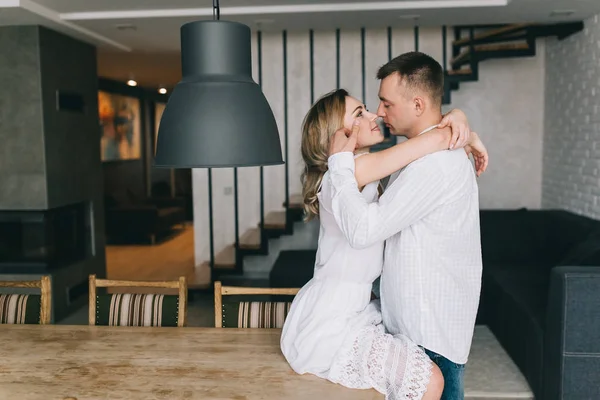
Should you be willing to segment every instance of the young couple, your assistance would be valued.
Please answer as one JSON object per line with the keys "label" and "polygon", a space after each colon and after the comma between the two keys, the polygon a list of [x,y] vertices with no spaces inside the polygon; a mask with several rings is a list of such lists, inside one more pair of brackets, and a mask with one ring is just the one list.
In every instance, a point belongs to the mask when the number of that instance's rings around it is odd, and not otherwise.
{"label": "young couple", "polygon": [[[386,399],[463,399],[463,372],[471,344],[479,298],[482,265],[480,246],[477,178],[487,167],[488,153],[475,133],[470,131],[465,115],[457,109],[442,117],[443,71],[439,63],[423,53],[410,52],[392,60],[378,70],[380,104],[376,115],[366,110],[364,105],[341,88],[323,96],[312,107],[304,119],[301,150],[306,165],[302,179],[306,218],[319,217],[320,229],[314,276],[295,297],[282,332],[281,349],[288,362],[298,374],[310,373],[351,388],[362,389],[373,388],[386,395]],[[393,134],[406,136],[409,140],[382,151],[370,154],[368,148],[384,139],[376,121],[379,115]],[[372,300],[373,283],[380,275],[380,299]],[[379,180],[388,176],[389,180],[382,195]],[[475,171],[468,155],[474,155]]]}

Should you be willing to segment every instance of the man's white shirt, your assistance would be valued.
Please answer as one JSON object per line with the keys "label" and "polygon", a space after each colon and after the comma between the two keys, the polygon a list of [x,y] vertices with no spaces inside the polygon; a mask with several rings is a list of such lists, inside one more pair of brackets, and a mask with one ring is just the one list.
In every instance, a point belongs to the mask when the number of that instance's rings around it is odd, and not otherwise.
{"label": "man's white shirt", "polygon": [[335,153],[328,161],[329,176],[332,186],[332,210],[337,223],[353,247],[366,247],[376,242],[385,240],[384,265],[380,284],[383,321],[390,334],[402,333],[418,344],[459,364],[465,364],[468,358],[479,301],[482,266],[480,236],[478,187],[473,167],[463,149],[430,154],[410,164],[392,178],[378,202],[369,204],[361,196],[354,176],[355,164],[353,154],[349,152]]}

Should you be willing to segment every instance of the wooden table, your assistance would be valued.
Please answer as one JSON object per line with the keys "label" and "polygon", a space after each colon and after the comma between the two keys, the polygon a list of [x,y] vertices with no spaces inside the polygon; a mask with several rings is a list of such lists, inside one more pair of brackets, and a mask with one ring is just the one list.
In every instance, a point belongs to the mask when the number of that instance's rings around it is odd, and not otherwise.
{"label": "wooden table", "polygon": [[382,395],[373,390],[351,390],[310,375],[297,375],[289,366],[282,355],[279,346],[280,330],[195,328],[141,328],[40,325],[0,325],[0,399],[37,400],[61,400],[71,397],[80,400],[103,399],[151,400],[158,399],[308,399],[312,400],[331,399],[383,399]]}

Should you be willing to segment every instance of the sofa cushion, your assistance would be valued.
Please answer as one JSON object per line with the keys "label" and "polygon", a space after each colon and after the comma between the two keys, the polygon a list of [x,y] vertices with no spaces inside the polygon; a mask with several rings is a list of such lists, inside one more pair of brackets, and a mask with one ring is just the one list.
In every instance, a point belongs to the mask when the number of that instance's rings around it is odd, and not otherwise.
{"label": "sofa cushion", "polygon": [[557,265],[560,266],[600,266],[600,230],[595,230],[590,233],[584,241],[574,244],[560,261]]}
{"label": "sofa cushion", "polygon": [[241,301],[243,302],[223,302],[222,327],[227,328],[282,328],[291,306],[292,302]]}
{"label": "sofa cushion", "polygon": [[549,267],[541,265],[531,266],[524,264],[500,266],[484,272],[484,282],[485,292],[482,298],[482,303],[486,313],[486,323],[527,379],[535,393],[539,393],[542,388],[544,342],[545,334],[547,302],[549,286]]}
{"label": "sofa cushion", "polygon": [[105,295],[97,295],[96,302],[96,325],[121,326],[138,326],[177,327],[179,315],[179,297],[175,295],[149,294],[107,294]]}
{"label": "sofa cushion", "polygon": [[[600,224],[596,221],[589,218],[574,214],[561,210],[553,210],[549,211],[545,211],[546,216],[544,222],[545,239],[543,245],[545,260],[549,263],[556,265],[567,265],[562,262],[570,263],[581,258],[582,251],[588,256],[590,250],[594,251],[594,243],[589,243],[582,249],[581,244],[591,239],[595,236],[596,242],[600,237],[597,232],[600,228]],[[565,260],[567,257],[573,261]]]}
{"label": "sofa cushion", "polygon": [[491,276],[501,287],[505,295],[509,297],[516,307],[522,308],[526,314],[536,322],[543,331],[545,325],[546,311],[548,296],[550,272],[551,266],[538,264],[533,266],[526,265],[513,265],[492,269],[489,273]]}
{"label": "sofa cushion", "polygon": [[40,324],[41,302],[41,295],[17,294],[0,294],[0,324]]}
{"label": "sofa cushion", "polygon": [[488,263],[535,262],[539,259],[540,251],[543,241],[543,230],[538,221],[537,214],[525,209],[517,210],[484,210],[480,212],[480,226],[483,262],[485,267]]}
{"label": "sofa cushion", "polygon": [[518,210],[482,210],[480,214],[482,251],[484,264],[501,262],[540,263],[555,266],[579,243],[585,240],[592,231],[600,229],[600,222],[562,210],[534,210],[520,209]]}

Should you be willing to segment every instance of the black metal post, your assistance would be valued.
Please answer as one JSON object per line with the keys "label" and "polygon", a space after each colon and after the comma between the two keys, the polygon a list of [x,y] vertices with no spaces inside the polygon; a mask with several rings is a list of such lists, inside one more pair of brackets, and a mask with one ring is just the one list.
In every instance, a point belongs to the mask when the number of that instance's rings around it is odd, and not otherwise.
{"label": "black metal post", "polygon": [[474,29],[472,26],[469,30],[469,37],[470,41],[469,48],[469,52],[470,58],[469,56],[471,71],[474,72],[476,67],[475,51],[474,38]]}
{"label": "black metal post", "polygon": [[[260,165],[260,221],[261,243],[261,247],[265,245],[266,236],[265,231],[264,198],[264,167]],[[258,74],[258,84],[262,89],[262,35],[261,31],[257,31],[257,46]]]}
{"label": "black metal post", "polygon": [[[211,280],[212,282],[215,276],[214,271],[215,264],[214,245],[214,230],[213,211],[212,188],[212,169],[208,167],[208,185],[209,207],[209,230],[210,262]],[[219,0],[213,0],[213,20],[220,20],[220,15]]]}
{"label": "black metal post", "polygon": [[234,175],[234,208],[235,230],[235,246],[236,252],[239,248],[240,243],[239,241],[240,237],[239,236],[239,216],[238,181],[238,171],[237,167],[233,169]]}
{"label": "black metal post", "polygon": [[211,281],[215,278],[214,270],[215,265],[214,244],[214,239],[213,216],[213,210],[212,187],[212,169],[208,167],[208,186],[209,208],[209,236],[210,258]]}
{"label": "black metal post", "polygon": [[285,196],[287,208],[289,208],[289,204],[290,200],[289,195],[289,167],[288,156],[289,152],[288,137],[288,97],[287,74],[287,31],[284,29],[282,38],[283,42],[283,59],[284,99],[284,129],[285,147],[284,151],[285,157]]}
{"label": "black metal post", "polygon": [[447,69],[447,28],[445,24],[442,28],[442,33],[443,53],[443,64],[442,64],[444,73]]}
{"label": "black metal post", "polygon": [[362,101],[366,106],[366,85],[365,68],[366,70],[365,59],[366,56],[365,51],[365,38],[366,34],[364,26],[362,29],[361,27],[361,63],[362,91]]}
{"label": "black metal post", "polygon": [[[458,40],[461,39],[461,28],[457,27],[454,27],[454,40]],[[460,47],[452,45],[452,57],[454,58],[458,56],[460,52]]]}
{"label": "black metal post", "polygon": [[415,43],[414,48],[415,46],[415,51],[419,51],[419,26],[417,25],[415,25],[414,30],[414,39]]}
{"label": "black metal post", "polygon": [[389,27],[387,29],[387,35],[388,53],[388,60],[389,62],[392,58],[392,29],[393,28]]}
{"label": "black metal post", "polygon": [[336,88],[339,89],[340,87],[340,29],[336,29]]}
{"label": "black metal post", "polygon": [[314,102],[314,31],[311,29],[309,32],[309,42],[310,64],[310,104],[312,105]]}

